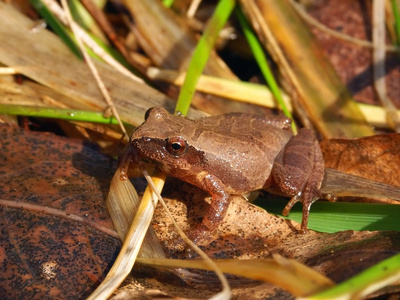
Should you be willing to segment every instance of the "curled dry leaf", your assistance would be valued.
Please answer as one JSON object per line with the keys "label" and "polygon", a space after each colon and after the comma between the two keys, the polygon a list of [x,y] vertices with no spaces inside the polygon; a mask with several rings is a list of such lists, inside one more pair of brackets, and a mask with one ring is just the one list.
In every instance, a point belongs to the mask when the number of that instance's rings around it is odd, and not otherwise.
{"label": "curled dry leaf", "polygon": [[335,169],[344,172],[395,186],[400,186],[400,179],[398,172],[400,165],[400,134],[383,134],[356,139],[331,139],[322,141],[320,144],[324,157],[325,163],[325,167]]}
{"label": "curled dry leaf", "polygon": [[105,275],[119,248],[119,244],[105,205],[104,196],[107,191],[113,170],[113,162],[90,145],[86,145],[81,141],[63,138],[54,135],[27,131],[7,125],[1,125],[0,130],[0,229],[0,294],[7,299],[24,298],[30,299],[51,298],[56,299],[71,298],[75,299],[85,297],[96,287]]}

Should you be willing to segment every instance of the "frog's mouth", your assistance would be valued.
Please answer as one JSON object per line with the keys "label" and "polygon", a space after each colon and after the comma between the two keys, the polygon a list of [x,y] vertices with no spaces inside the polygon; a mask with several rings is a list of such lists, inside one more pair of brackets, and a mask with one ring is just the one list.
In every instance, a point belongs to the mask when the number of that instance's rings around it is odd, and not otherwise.
{"label": "frog's mouth", "polygon": [[139,177],[143,176],[143,171],[145,170],[150,174],[154,171],[155,165],[139,153],[136,148],[131,146],[132,145],[127,145],[120,154],[118,159],[119,163],[120,174],[121,180],[126,180],[132,177]]}

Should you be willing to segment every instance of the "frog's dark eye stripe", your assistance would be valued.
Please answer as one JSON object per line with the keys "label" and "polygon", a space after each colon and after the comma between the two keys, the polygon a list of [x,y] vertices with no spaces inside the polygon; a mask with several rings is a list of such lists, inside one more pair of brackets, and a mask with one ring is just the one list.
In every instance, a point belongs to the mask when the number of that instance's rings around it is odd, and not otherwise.
{"label": "frog's dark eye stripe", "polygon": [[154,108],[149,108],[145,113],[145,120],[147,120],[149,118],[150,114],[153,109]]}
{"label": "frog's dark eye stripe", "polygon": [[173,137],[166,139],[166,148],[169,153],[175,156],[179,156],[185,153],[186,153],[187,149],[188,149],[187,142],[181,137]]}

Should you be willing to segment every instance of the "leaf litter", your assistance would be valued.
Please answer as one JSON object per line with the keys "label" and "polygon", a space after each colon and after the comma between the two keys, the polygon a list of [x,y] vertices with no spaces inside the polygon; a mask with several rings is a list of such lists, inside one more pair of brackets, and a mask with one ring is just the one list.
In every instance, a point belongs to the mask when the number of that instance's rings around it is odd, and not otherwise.
{"label": "leaf litter", "polygon": [[[104,276],[119,249],[119,243],[103,199],[108,187],[111,172],[115,166],[114,162],[102,154],[94,147],[81,141],[60,137],[50,134],[26,131],[9,125],[1,125],[0,175],[2,179],[0,183],[0,221],[1,225],[0,246],[0,268],[1,272],[0,293],[5,299],[14,299],[18,297],[34,299],[47,298],[81,298],[89,294]],[[75,216],[79,217],[77,222]]]}

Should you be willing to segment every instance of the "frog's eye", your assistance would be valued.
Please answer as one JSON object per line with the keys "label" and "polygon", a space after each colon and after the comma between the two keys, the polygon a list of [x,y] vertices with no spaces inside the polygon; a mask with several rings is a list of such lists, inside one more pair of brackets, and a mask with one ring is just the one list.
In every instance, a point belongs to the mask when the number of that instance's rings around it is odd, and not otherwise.
{"label": "frog's eye", "polygon": [[187,142],[181,137],[174,137],[166,139],[166,148],[169,153],[176,156],[179,156],[185,153],[186,153],[187,149],[188,149]]}

